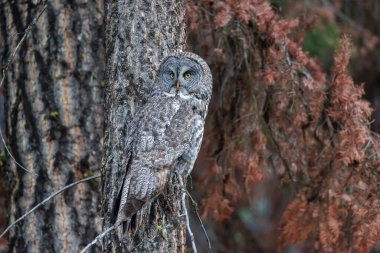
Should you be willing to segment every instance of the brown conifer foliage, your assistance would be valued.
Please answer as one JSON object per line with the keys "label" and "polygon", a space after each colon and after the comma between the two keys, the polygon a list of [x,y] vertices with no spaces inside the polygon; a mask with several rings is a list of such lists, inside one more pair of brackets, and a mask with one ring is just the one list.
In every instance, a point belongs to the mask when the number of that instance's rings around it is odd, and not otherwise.
{"label": "brown conifer foliage", "polygon": [[296,248],[302,252],[366,252],[379,242],[379,220],[380,207],[378,198],[380,177],[379,170],[379,139],[370,131],[369,120],[371,112],[368,102],[362,99],[363,87],[354,84],[347,69],[350,55],[350,43],[348,37],[343,37],[334,58],[333,78],[327,79],[320,66],[304,52],[294,30],[298,24],[298,19],[281,19],[273,10],[268,1],[253,0],[245,1],[222,1],[201,0],[187,4],[189,27],[194,31],[189,38],[194,51],[204,56],[211,64],[215,80],[213,99],[210,109],[203,147],[194,176],[200,179],[198,189],[207,184],[207,191],[202,197],[203,216],[211,217],[217,252],[228,252],[232,248],[240,252],[270,252]]}

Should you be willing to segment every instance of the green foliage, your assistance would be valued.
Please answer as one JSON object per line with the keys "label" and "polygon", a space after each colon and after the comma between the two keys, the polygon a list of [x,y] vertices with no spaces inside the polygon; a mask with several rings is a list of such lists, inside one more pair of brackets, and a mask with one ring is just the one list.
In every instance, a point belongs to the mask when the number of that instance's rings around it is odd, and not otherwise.
{"label": "green foliage", "polygon": [[85,178],[90,177],[94,175],[93,172],[89,171],[85,171],[84,174],[84,176]]}
{"label": "green foliage", "polygon": [[327,70],[331,68],[333,64],[333,54],[335,50],[338,46],[340,37],[339,28],[335,24],[327,23],[323,25],[315,28],[309,32],[305,34],[303,43],[302,44],[304,50],[309,52],[312,57],[317,57],[320,61],[325,70]]}
{"label": "green foliage", "polygon": [[258,222],[257,223],[257,218],[251,210],[242,208],[244,209],[240,209],[238,213],[241,220],[249,230],[254,231],[257,226]]}
{"label": "green foliage", "polygon": [[157,229],[164,239],[167,240],[167,232],[166,228],[160,225],[159,226],[158,224]]}
{"label": "green foliage", "polygon": [[53,118],[55,118],[60,114],[56,111],[52,111],[51,113],[50,111],[50,116]]}
{"label": "green foliage", "polygon": [[271,0],[270,3],[274,6],[281,8],[283,8],[286,4],[287,1],[285,0]]}

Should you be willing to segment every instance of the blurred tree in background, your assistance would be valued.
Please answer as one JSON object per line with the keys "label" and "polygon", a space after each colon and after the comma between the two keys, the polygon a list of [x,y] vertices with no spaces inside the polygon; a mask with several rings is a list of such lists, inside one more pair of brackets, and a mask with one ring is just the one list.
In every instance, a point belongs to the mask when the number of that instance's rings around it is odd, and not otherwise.
{"label": "blurred tree in background", "polygon": [[[380,3],[376,0],[361,1],[339,0],[248,0],[244,1],[224,0],[198,0],[186,2],[188,49],[204,57],[211,66],[214,78],[213,98],[209,110],[202,149],[192,176],[191,193],[199,203],[202,217],[209,235],[214,252],[366,252],[378,250],[380,243],[380,170],[379,137],[369,129],[380,131],[380,25]],[[194,218],[193,227],[201,253],[208,250],[200,227]],[[1,221],[4,228],[8,215],[3,208]],[[5,173],[3,164],[7,162],[0,154],[0,172]],[[3,202],[8,198],[5,189],[1,193]],[[1,186],[6,184],[1,176]]]}

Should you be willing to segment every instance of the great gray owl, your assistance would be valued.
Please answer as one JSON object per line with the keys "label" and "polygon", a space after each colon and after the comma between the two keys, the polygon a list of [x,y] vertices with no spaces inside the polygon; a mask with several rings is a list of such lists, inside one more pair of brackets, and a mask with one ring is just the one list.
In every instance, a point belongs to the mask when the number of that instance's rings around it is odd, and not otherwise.
{"label": "great gray owl", "polygon": [[181,175],[187,175],[191,172],[199,151],[203,134],[206,114],[212,91],[212,75],[207,63],[198,55],[188,52],[175,52],[166,57],[160,64],[152,95],[135,116],[128,139],[131,143],[132,149],[130,154],[126,174],[120,192],[115,225],[125,221],[142,208],[143,204],[151,200],[163,191],[171,173],[177,172]]}

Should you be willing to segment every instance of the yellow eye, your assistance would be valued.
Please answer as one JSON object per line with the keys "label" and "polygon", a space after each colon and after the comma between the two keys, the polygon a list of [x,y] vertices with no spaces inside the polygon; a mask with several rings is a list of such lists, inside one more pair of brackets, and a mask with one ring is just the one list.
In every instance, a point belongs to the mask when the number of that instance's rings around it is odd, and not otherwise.
{"label": "yellow eye", "polygon": [[185,72],[184,74],[184,78],[187,79],[191,77],[192,76],[191,72],[187,71],[189,72]]}
{"label": "yellow eye", "polygon": [[173,79],[174,79],[175,76],[173,72],[170,72],[170,78]]}

